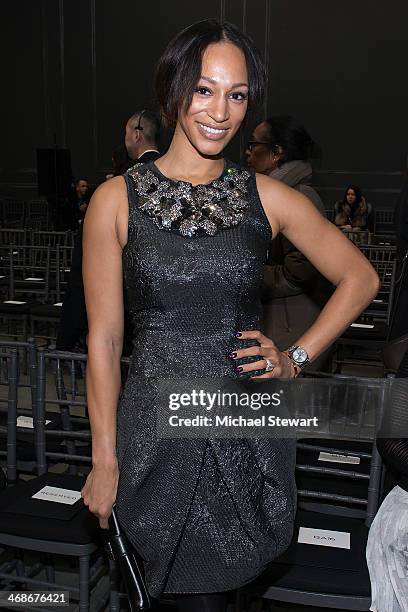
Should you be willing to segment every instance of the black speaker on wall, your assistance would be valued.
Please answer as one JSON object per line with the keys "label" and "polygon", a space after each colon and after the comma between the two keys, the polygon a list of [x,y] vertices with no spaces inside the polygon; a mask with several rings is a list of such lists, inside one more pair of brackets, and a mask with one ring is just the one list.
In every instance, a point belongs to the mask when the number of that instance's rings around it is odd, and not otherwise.
{"label": "black speaker on wall", "polygon": [[70,150],[55,147],[47,149],[37,149],[37,169],[38,191],[39,195],[49,198],[58,198],[66,196],[70,193],[72,182],[72,175]]}

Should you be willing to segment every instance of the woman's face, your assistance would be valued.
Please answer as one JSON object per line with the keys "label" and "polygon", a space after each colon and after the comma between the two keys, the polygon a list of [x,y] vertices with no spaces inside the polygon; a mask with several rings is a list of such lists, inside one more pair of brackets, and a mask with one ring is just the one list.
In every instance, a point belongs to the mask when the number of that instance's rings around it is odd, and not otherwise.
{"label": "woman's face", "polygon": [[351,206],[353,206],[355,203],[357,198],[356,197],[355,191],[352,189],[348,189],[346,197],[347,201],[347,203]]}
{"label": "woman's face", "polygon": [[189,141],[200,154],[207,156],[218,156],[237,132],[246,114],[248,103],[248,77],[245,56],[239,48],[228,42],[221,42],[209,45],[203,54],[201,76],[194,93],[190,107],[185,111],[180,113],[176,130],[182,130]]}
{"label": "woman's face", "polygon": [[270,141],[270,130],[268,124],[265,122],[261,122],[254,130],[245,152],[248,166],[252,168],[259,173],[268,174],[278,166],[279,158],[278,156],[274,154],[269,143]]}

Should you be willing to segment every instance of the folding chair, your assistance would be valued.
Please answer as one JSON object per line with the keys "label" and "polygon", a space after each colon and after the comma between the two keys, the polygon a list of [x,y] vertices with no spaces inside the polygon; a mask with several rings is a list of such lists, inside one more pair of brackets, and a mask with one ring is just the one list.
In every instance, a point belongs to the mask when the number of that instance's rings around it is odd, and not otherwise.
{"label": "folding chair", "polygon": [[25,223],[26,227],[31,229],[35,229],[39,231],[48,231],[50,228],[50,221],[49,206],[47,200],[37,199],[26,201],[26,214]]}
{"label": "folding chair", "polygon": [[375,233],[381,235],[395,235],[394,216],[394,210],[379,210],[375,209],[374,212]]}
{"label": "folding chair", "polygon": [[[16,414],[16,440],[19,446],[19,457],[12,462],[18,472],[13,473],[13,479],[8,472],[7,478],[9,482],[16,480],[16,473],[32,474],[35,470],[35,456],[33,434],[34,421],[32,407],[36,400],[37,372],[37,359],[36,355],[37,349],[34,339],[30,338],[27,342],[0,341],[0,387],[7,388],[10,393],[15,382],[15,399],[17,403]],[[8,434],[9,414],[9,400],[1,399],[0,404],[0,463],[7,468],[7,455],[8,449],[7,440],[11,438]],[[17,377],[13,374],[11,382],[9,375],[9,363],[11,351],[16,351],[18,356],[17,371]],[[29,365],[27,382],[22,378],[19,365],[21,360]],[[25,400],[20,399],[24,394]]]}
{"label": "folding chair", "polygon": [[57,246],[66,246],[70,244],[70,231],[31,231],[31,244],[35,246],[49,246],[53,247]]}
{"label": "folding chair", "polygon": [[[55,262],[51,261],[49,273],[49,286],[53,288],[49,293],[48,298],[52,296],[52,300],[48,299],[46,303],[40,304],[36,304],[30,307],[30,330],[31,336],[35,337],[39,336],[44,339],[55,341],[57,336],[57,329],[61,314],[62,298],[67,282],[67,276],[70,270],[67,266],[70,262],[72,247],[61,247],[57,245],[54,250],[55,254]],[[46,324],[46,333],[37,332],[37,329],[40,324]],[[54,334],[50,333],[50,325],[54,329]]]}
{"label": "folding chair", "polygon": [[11,198],[3,198],[2,215],[2,228],[23,228],[25,224],[25,201]]}
{"label": "folding chair", "polygon": [[[366,499],[362,507],[361,517],[355,514],[353,496],[343,495],[341,500],[345,508],[336,508],[339,496],[327,486],[331,481],[330,477],[320,479],[321,499],[332,501],[326,506],[322,504],[310,509],[303,509],[299,503],[292,543],[284,554],[271,563],[259,579],[239,590],[237,597],[237,611],[242,611],[244,602],[252,598],[328,608],[351,610],[369,610],[371,601],[371,587],[365,557],[368,530],[378,508],[381,489],[382,463],[375,444],[376,421],[372,416],[381,414],[384,408],[386,379],[345,379],[330,382],[334,391],[348,385],[352,391],[349,398],[352,404],[340,405],[334,401],[336,394],[328,399],[329,421],[333,436],[332,447],[344,454],[341,440],[364,442],[370,445]],[[349,478],[352,470],[346,470],[343,463],[340,468],[329,468],[343,478]],[[361,468],[354,465],[353,469],[358,473]],[[353,511],[348,512],[346,508],[347,503]],[[330,450],[323,446],[321,452]]]}
{"label": "folding chair", "polygon": [[[338,373],[343,365],[373,365],[383,368],[382,351],[388,337],[392,311],[396,276],[396,260],[381,260],[377,261],[373,259],[371,263],[379,275],[381,286],[377,296],[362,313],[357,321],[353,322],[350,326],[336,342],[334,359],[335,366]],[[381,257],[385,254],[382,249],[374,254]],[[392,251],[387,251],[387,258]]]}
{"label": "folding chair", "polygon": [[377,245],[369,244],[371,245],[363,244],[358,247],[361,251],[373,265],[374,265],[380,262],[392,261],[396,260],[397,254],[396,246],[389,244]]}

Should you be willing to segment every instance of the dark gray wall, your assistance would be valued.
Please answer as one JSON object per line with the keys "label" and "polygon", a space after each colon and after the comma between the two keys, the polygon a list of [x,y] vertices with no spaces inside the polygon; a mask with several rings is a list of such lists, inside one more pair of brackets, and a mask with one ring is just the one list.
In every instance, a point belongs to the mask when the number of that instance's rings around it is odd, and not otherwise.
{"label": "dark gray wall", "polygon": [[[387,3],[364,0],[208,0],[203,4],[186,0],[114,0],[10,0],[2,5],[1,53],[3,82],[2,111],[3,144],[0,165],[0,190],[26,197],[36,196],[35,148],[53,146],[55,136],[59,145],[71,148],[74,174],[86,174],[97,183],[109,169],[111,150],[122,140],[124,122],[135,109],[154,105],[151,80],[155,63],[168,40],[183,27],[201,18],[216,17],[231,20],[252,35],[265,57],[269,77],[268,92],[265,102],[265,113],[291,113],[301,119],[324,151],[324,159],[316,166],[316,183],[328,205],[338,197],[348,182],[356,182],[362,186],[373,203],[382,206],[393,206],[406,162],[407,147],[406,110],[408,106],[408,86],[406,76],[408,4],[405,0],[391,0]],[[246,139],[244,132],[229,149],[229,155],[238,159]]]}

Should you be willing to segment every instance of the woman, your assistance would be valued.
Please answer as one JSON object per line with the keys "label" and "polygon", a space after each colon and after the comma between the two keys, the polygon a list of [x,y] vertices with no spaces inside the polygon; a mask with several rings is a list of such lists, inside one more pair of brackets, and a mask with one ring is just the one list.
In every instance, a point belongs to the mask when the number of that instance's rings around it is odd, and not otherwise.
{"label": "woman", "polygon": [[[264,305],[263,331],[282,350],[293,344],[314,322],[332,292],[332,287],[308,260],[281,232],[272,240],[265,269],[262,301]],[[307,196],[321,213],[325,215],[324,206],[319,196],[312,186],[312,167],[310,161],[313,150],[317,152],[317,147],[304,127],[293,116],[276,116],[268,118],[255,127],[246,152],[248,165],[256,171],[267,175],[286,184]],[[326,351],[313,362],[313,369],[322,370],[328,355]]]}
{"label": "woman", "polygon": [[[171,42],[160,59],[156,75],[156,90],[166,121],[176,126],[169,151],[155,162],[140,165],[100,186],[91,202],[84,227],[84,282],[89,323],[87,393],[93,440],[93,467],[83,490],[84,501],[105,528],[115,498],[122,526],[144,560],[148,590],[156,598],[165,593],[179,594],[179,610],[224,610],[224,592],[249,582],[290,543],[296,500],[294,484],[294,446],[290,440],[197,438],[193,440],[159,439],[156,434],[155,405],[161,379],[229,377],[294,377],[304,361],[315,359],[353,321],[378,291],[378,278],[369,263],[335,227],[327,223],[303,195],[265,176],[256,176],[222,158],[223,149],[238,131],[248,110],[262,100],[264,73],[260,57],[251,40],[231,24],[207,20],[185,29]],[[259,292],[270,235],[283,231],[338,288],[316,324],[298,339],[302,349],[290,357],[259,332],[260,312]],[[123,340],[123,303],[122,272],[134,323],[134,347],[128,379],[120,396],[120,358]]]}
{"label": "woman", "polygon": [[359,231],[366,230],[373,231],[373,212],[372,205],[366,201],[359,187],[351,184],[346,190],[343,200],[335,203],[334,209],[335,211],[335,224],[342,229],[353,231]]}

